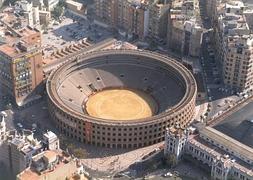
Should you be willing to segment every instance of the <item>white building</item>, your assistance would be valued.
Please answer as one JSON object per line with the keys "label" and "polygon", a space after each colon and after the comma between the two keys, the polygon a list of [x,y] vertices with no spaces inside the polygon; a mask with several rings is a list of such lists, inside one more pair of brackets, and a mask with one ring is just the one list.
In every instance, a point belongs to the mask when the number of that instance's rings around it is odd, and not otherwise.
{"label": "white building", "polygon": [[30,166],[32,161],[33,156],[41,152],[49,149],[52,150],[59,150],[59,140],[57,136],[53,133],[49,131],[45,134],[43,136],[44,141],[42,142],[39,141],[33,137],[33,133],[31,131],[27,130],[23,130],[23,134],[18,134],[15,130],[13,131],[6,131],[2,137],[4,137],[0,142],[0,163],[1,163],[8,169],[9,169],[12,174],[15,175],[21,172]]}
{"label": "white building", "polygon": [[24,15],[24,17],[28,20],[28,24],[30,27],[37,28],[40,26],[39,8],[38,6],[36,7],[33,6],[33,2],[31,2],[33,1],[29,2],[25,0],[21,0],[23,1],[18,1],[15,6],[16,10],[21,11]]}
{"label": "white building", "polygon": [[170,12],[168,16],[168,21],[167,42],[168,48],[181,54],[184,56],[198,57],[200,54],[202,40],[202,36],[204,29],[202,28],[199,13],[199,6],[197,2],[188,0],[174,0],[171,5]]}
{"label": "white building", "polygon": [[165,151],[164,149],[165,156],[168,156],[169,158],[169,159],[173,165],[177,164],[178,162],[181,158],[182,154],[183,154],[186,142],[187,142],[188,134],[187,130],[171,128],[170,131],[168,128],[164,138],[167,140],[167,143],[165,143]]}
{"label": "white building", "polygon": [[[204,164],[210,167],[211,177],[216,180],[227,180],[230,178],[234,179],[253,180],[253,149],[243,144],[220,132],[210,127],[206,127],[202,128],[199,128],[199,134],[193,134],[189,135],[188,131],[184,131],[181,129],[169,129],[166,134],[165,143],[165,148],[164,153],[167,158],[173,161],[170,163],[178,162],[184,154],[190,155],[191,157]],[[170,157],[173,155],[174,159]]]}
{"label": "white building", "polygon": [[59,144],[59,140],[57,136],[53,132],[49,131],[47,133],[43,134],[43,141],[47,147],[48,150],[58,150],[60,149]]}

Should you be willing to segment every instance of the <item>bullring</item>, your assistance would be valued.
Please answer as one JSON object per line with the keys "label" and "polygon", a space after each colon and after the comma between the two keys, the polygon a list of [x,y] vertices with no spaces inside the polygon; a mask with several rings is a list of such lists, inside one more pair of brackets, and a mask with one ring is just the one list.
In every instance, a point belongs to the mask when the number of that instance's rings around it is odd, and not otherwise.
{"label": "bullring", "polygon": [[[54,72],[52,72],[47,81],[47,90],[50,115],[61,132],[70,137],[82,142],[99,146],[113,148],[137,148],[157,143],[163,141],[166,127],[175,126],[187,127],[195,114],[195,104],[197,89],[196,83],[191,73],[182,65],[171,58],[153,52],[138,50],[104,50],[87,53],[84,53],[76,57],[71,58]],[[99,98],[99,94],[107,91],[111,91],[112,95],[119,95],[119,93],[126,93],[131,95],[121,95],[122,101],[117,96],[113,102],[110,93]],[[90,99],[95,96],[98,96],[99,101],[93,103],[92,111],[88,108]],[[150,113],[140,114],[138,108],[144,112],[150,107]],[[123,111],[117,110],[117,100]],[[123,112],[124,117],[118,118],[118,114]],[[112,116],[116,110],[119,112],[116,116]],[[141,109],[139,101],[144,105]],[[101,104],[101,98],[105,102]],[[112,108],[108,107],[112,102]],[[134,104],[137,107],[130,107]],[[121,103],[130,103],[125,105]]]}

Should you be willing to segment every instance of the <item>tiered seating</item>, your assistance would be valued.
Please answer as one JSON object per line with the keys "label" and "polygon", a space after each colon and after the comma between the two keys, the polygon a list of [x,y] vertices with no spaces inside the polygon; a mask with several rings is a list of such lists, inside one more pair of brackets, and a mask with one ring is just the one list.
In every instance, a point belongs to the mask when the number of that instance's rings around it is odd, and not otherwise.
{"label": "tiered seating", "polygon": [[72,106],[80,110],[82,109],[78,107],[78,104],[81,108],[82,103],[95,91],[101,90],[105,88],[118,87],[126,87],[134,89],[140,89],[145,91],[154,97],[158,101],[159,107],[160,112],[164,111],[175,104],[180,101],[184,94],[184,90],[178,85],[178,80],[173,77],[173,73],[169,73],[165,68],[158,68],[162,66],[157,65],[153,62],[147,60],[143,60],[137,63],[137,61],[131,61],[119,59],[111,59],[107,62],[104,58],[99,61],[95,61],[90,63],[89,67],[83,67],[74,73],[69,77],[67,77],[63,84],[65,88],[59,87],[59,93],[62,99]]}

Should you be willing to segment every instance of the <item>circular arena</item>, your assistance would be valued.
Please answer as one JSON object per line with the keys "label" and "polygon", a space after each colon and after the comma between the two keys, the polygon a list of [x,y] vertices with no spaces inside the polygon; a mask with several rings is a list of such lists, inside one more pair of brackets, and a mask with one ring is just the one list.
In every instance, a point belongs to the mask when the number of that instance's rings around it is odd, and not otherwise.
{"label": "circular arena", "polygon": [[153,52],[138,50],[104,50],[81,54],[75,57],[69,58],[67,62],[51,73],[47,81],[47,88],[49,109],[51,118],[54,120],[59,130],[66,135],[81,142],[98,146],[113,148],[137,148],[157,143],[164,140],[165,132],[166,128],[173,126],[186,127],[191,121],[194,115],[197,89],[196,83],[191,73],[182,65],[171,58]]}

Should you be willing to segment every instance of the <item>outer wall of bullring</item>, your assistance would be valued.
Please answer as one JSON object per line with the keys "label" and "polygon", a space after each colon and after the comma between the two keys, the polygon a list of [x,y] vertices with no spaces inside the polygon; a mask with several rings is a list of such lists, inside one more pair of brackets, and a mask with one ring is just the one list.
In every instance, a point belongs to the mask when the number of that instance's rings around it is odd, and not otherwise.
{"label": "outer wall of bullring", "polygon": [[[150,52],[133,50],[106,50],[87,54],[85,53],[81,54],[77,57],[79,58],[73,57],[57,70],[52,73],[48,79],[47,86],[49,110],[51,117],[60,131],[67,136],[81,142],[98,146],[113,148],[137,148],[157,143],[164,140],[165,132],[166,128],[177,124],[183,127],[187,127],[194,115],[195,111],[195,104],[197,89],[196,83],[191,73],[183,66],[172,59],[159,54]],[[180,74],[183,78],[186,84],[186,92],[182,100],[177,104],[166,112],[140,121],[132,121],[116,122],[101,120],[87,116],[81,116],[60,102],[59,99],[55,96],[54,87],[58,82],[54,82],[54,76],[60,76],[60,71],[64,70],[65,64],[70,65],[71,64],[75,67],[90,56],[94,57],[97,56],[104,56],[108,57],[112,53],[129,53],[137,55],[135,56],[141,55],[151,57],[156,60],[165,62],[169,66],[174,67],[176,73]]]}

